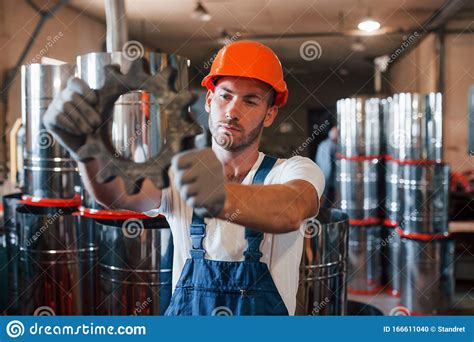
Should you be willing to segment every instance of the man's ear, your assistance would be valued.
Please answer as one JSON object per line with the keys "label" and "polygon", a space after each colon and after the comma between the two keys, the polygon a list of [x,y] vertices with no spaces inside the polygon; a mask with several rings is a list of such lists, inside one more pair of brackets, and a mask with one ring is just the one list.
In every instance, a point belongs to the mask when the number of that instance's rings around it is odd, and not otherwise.
{"label": "man's ear", "polygon": [[212,99],[213,93],[211,90],[208,90],[206,95],[205,104],[205,109],[207,113],[210,113],[210,104]]}
{"label": "man's ear", "polygon": [[263,123],[265,128],[271,126],[271,125],[275,119],[278,113],[278,107],[274,105],[267,109],[267,113]]}

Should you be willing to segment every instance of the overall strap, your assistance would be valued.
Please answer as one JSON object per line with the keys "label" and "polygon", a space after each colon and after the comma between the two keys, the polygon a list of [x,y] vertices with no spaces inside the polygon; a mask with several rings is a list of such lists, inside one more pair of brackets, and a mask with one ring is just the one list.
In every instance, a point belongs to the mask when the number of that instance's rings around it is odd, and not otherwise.
{"label": "overall strap", "polygon": [[194,210],[193,211],[192,220],[191,224],[189,228],[189,232],[191,239],[191,247],[190,254],[193,259],[204,259],[205,251],[202,244],[205,234],[206,223],[204,222],[204,218],[196,214]]}
{"label": "overall strap", "polygon": [[[244,253],[245,261],[259,261],[262,255],[263,255],[260,251],[260,245],[265,235],[261,232],[256,231],[249,227],[245,227],[245,238],[247,241],[248,245],[247,249]],[[266,177],[278,159],[272,156],[266,155],[265,156],[255,175],[253,179],[252,184],[263,184]]]}

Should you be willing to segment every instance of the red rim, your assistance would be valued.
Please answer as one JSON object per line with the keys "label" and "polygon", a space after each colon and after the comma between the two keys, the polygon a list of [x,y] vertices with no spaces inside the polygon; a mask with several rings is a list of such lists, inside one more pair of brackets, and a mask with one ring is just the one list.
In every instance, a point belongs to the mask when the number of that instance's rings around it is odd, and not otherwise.
{"label": "red rim", "polygon": [[19,203],[33,206],[50,207],[79,207],[81,204],[81,199],[79,195],[75,195],[75,197],[68,199],[47,198],[43,198],[35,197],[27,195],[22,195],[21,199]]}
{"label": "red rim", "polygon": [[381,223],[381,219],[380,218],[370,217],[369,218],[363,219],[349,219],[349,225],[359,226],[370,225],[376,225]]}
{"label": "red rim", "polygon": [[400,296],[401,296],[399,291],[395,290],[389,286],[387,286],[385,290],[386,293],[394,297],[400,298]]}
{"label": "red rim", "polygon": [[379,286],[375,288],[370,290],[368,289],[355,289],[348,287],[347,292],[348,290],[348,293],[356,295],[372,295],[380,293],[382,290],[383,292],[383,286]]}
{"label": "red rim", "polygon": [[337,158],[346,160],[355,161],[364,161],[378,159],[382,159],[383,157],[382,155],[378,155],[360,156],[355,156],[351,157],[345,156],[338,152],[337,151],[336,156]]}
{"label": "red rim", "polygon": [[383,223],[384,225],[391,228],[395,228],[399,226],[400,223],[398,221],[394,221],[387,218],[383,221]]}
{"label": "red rim", "polygon": [[160,214],[158,216],[154,217],[143,214],[143,213],[126,210],[99,210],[81,207],[80,207],[78,212],[73,213],[74,216],[81,216],[89,218],[98,219],[120,220],[124,220],[132,218],[137,219],[147,219],[160,218],[164,218],[164,216]]}
{"label": "red rim", "polygon": [[424,159],[420,160],[409,160],[411,159],[404,160],[396,159],[389,155],[387,155],[384,159],[389,160],[401,165],[428,165],[439,164],[443,163],[443,161],[438,159],[436,160],[428,160]]}
{"label": "red rim", "polygon": [[397,231],[400,236],[400,237],[425,241],[437,240],[442,239],[446,239],[451,237],[451,233],[447,233],[441,234],[442,233],[435,234],[415,233],[407,233],[402,230],[403,229],[397,228],[396,229]]}

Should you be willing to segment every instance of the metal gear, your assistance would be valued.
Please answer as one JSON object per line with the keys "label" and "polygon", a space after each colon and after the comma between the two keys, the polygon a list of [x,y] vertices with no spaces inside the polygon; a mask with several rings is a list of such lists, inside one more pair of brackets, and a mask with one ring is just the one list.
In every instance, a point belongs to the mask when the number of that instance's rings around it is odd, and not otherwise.
{"label": "metal gear", "polygon": [[[95,108],[101,115],[103,123],[100,128],[87,136],[86,141],[79,149],[77,153],[81,161],[96,159],[99,165],[99,170],[97,174],[97,181],[104,184],[117,176],[121,177],[124,182],[127,193],[133,194],[138,192],[144,179],[148,178],[159,188],[164,188],[170,185],[167,172],[173,156],[189,146],[191,139],[202,132],[202,129],[188,113],[188,108],[196,99],[196,95],[187,90],[176,92],[172,86],[175,69],[168,66],[162,71],[151,76],[147,71],[147,63],[145,59],[139,59],[132,62],[129,70],[126,74],[121,73],[118,65],[108,65],[104,67],[105,79],[103,87],[97,90],[98,102]],[[160,107],[160,111],[167,121],[167,131],[159,154],[142,163],[139,163],[114,155],[114,148],[111,143],[107,122],[112,119],[114,104],[121,95],[134,90],[148,91],[154,94]]]}

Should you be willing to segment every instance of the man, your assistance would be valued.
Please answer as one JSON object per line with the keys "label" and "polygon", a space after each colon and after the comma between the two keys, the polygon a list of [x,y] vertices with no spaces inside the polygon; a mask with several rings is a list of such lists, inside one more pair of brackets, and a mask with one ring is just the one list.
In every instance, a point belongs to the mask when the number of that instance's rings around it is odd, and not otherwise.
{"label": "man", "polygon": [[331,208],[335,201],[335,167],[336,153],[337,131],[337,127],[335,126],[330,129],[327,138],[320,143],[318,147],[315,160],[317,164],[321,169],[323,173],[326,182],[324,191],[323,196],[322,206],[327,208]]}
{"label": "man", "polygon": [[[288,93],[280,62],[272,50],[258,42],[240,41],[223,47],[214,60],[210,73],[201,82],[208,90],[204,107],[209,114],[209,125],[213,140],[212,148],[196,149],[180,153],[173,158],[169,173],[171,186],[166,189],[157,189],[146,179],[139,194],[127,196],[120,178],[102,185],[93,180],[98,168],[94,160],[79,164],[87,188],[99,202],[110,207],[144,211],[156,208],[165,215],[171,227],[175,246],[173,272],[173,296],[166,315],[204,315],[219,314],[219,310],[236,315],[278,315],[295,314],[298,271],[302,254],[304,221],[318,214],[320,197],[324,188],[324,179],[320,170],[310,159],[297,156],[287,160],[270,157],[258,151],[262,130],[272,124],[280,108],[286,103]],[[72,79],[66,88],[53,102],[44,117],[44,125],[75,157],[75,151],[84,143],[84,136],[100,125],[100,117],[91,106],[97,101],[94,93],[80,79]]]}

